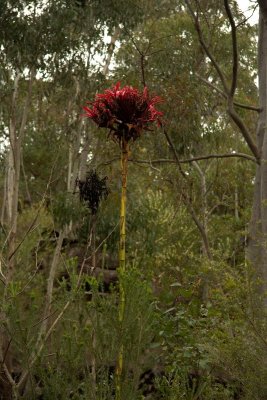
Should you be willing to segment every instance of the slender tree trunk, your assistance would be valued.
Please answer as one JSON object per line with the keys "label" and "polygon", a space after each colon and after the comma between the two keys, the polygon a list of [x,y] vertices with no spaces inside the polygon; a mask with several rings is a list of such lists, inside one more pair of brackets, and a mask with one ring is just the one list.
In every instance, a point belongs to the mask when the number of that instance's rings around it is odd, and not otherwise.
{"label": "slender tree trunk", "polygon": [[13,273],[14,267],[14,258],[13,254],[15,249],[15,242],[17,227],[18,189],[20,173],[20,152],[18,136],[16,131],[17,125],[17,117],[16,113],[20,74],[18,71],[14,81],[14,83],[11,112],[9,126],[9,137],[10,147],[8,155],[7,180],[7,200],[6,204],[8,233],[8,261],[7,282],[9,282]]}
{"label": "slender tree trunk", "polygon": [[[7,199],[7,175],[5,171],[4,182],[4,188],[2,201],[1,216],[1,226],[3,229],[5,222],[6,209]],[[6,163],[6,169],[7,167],[7,161]]]}
{"label": "slender tree trunk", "polygon": [[83,181],[84,181],[86,177],[87,165],[87,161],[89,149],[89,136],[88,133],[84,139],[84,142],[82,150],[80,155],[79,172],[79,179]]}
{"label": "slender tree trunk", "polygon": [[202,221],[203,233],[202,237],[203,249],[203,254],[209,258],[211,258],[211,254],[210,249],[208,237],[208,220],[207,199],[207,191],[206,178],[205,174],[196,161],[191,162],[198,173],[200,178],[201,192],[201,201],[202,205],[201,209],[202,213]]}
{"label": "slender tree trunk", "polygon": [[25,101],[21,119],[19,123],[18,120],[17,100],[19,87],[20,73],[18,71],[16,77],[15,75],[10,117],[9,130],[9,134],[10,148],[8,157],[7,180],[7,195],[6,208],[8,232],[8,263],[7,282],[9,282],[14,272],[15,258],[15,245],[17,229],[18,206],[19,188],[21,164],[21,151],[28,114],[31,98],[33,81],[34,81],[36,72],[34,68],[30,71],[27,96]]}
{"label": "slender tree trunk", "polygon": [[50,318],[52,301],[53,297],[53,290],[55,277],[57,269],[59,262],[63,242],[65,235],[65,229],[60,230],[60,231],[53,257],[50,270],[49,271],[49,275],[47,279],[47,285],[45,303],[43,315],[43,320],[39,332],[36,347],[38,347],[42,339],[46,333]]}
{"label": "slender tree trunk", "polygon": [[267,286],[267,10],[265,9],[264,15],[262,10],[260,13],[260,32],[259,39],[260,43],[259,50],[259,72],[260,106],[262,110],[259,116],[259,124],[260,130],[259,134],[260,136],[262,131],[261,166],[261,202],[260,206],[261,212],[262,236],[262,244],[261,248],[262,266],[263,288],[265,296],[265,304],[267,307],[267,298],[266,294]]}
{"label": "slender tree trunk", "polygon": [[258,50],[259,91],[259,105],[261,110],[259,114],[257,130],[257,145],[261,155],[261,163],[257,166],[254,190],[254,195],[251,220],[249,229],[250,233],[248,251],[248,255],[250,260],[260,276],[262,280],[261,289],[261,295],[265,298],[264,303],[267,308],[267,298],[266,294],[267,286],[267,9],[264,1],[259,1],[260,6],[259,27]]}
{"label": "slender tree trunk", "polygon": [[103,75],[105,76],[108,74],[112,58],[115,48],[116,42],[118,39],[120,35],[121,31],[120,27],[116,27],[112,36],[111,37],[110,43],[108,47],[107,55],[103,69]]}

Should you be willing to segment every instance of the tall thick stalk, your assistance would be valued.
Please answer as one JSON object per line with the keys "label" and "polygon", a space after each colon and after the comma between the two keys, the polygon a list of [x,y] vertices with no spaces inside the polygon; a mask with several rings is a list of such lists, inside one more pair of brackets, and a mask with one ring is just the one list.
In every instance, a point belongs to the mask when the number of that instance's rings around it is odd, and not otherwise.
{"label": "tall thick stalk", "polygon": [[148,128],[151,123],[156,122],[160,127],[161,123],[160,118],[163,114],[154,107],[162,100],[158,96],[152,97],[149,96],[147,87],[141,92],[130,86],[126,86],[120,89],[120,81],[115,86],[101,94],[97,94],[91,108],[85,106],[84,109],[87,117],[93,120],[100,128],[108,128],[113,139],[120,144],[121,154],[121,167],[122,185],[121,198],[120,221],[119,260],[119,313],[120,341],[119,352],[116,365],[115,385],[116,391],[115,400],[121,400],[121,392],[124,355],[123,338],[123,331],[126,297],[123,282],[123,277],[126,267],[125,245],[126,239],[126,200],[127,178],[127,169],[129,153],[129,143],[134,141],[140,137],[143,130]]}
{"label": "tall thick stalk", "polygon": [[[119,254],[119,266],[120,276],[122,277],[125,271],[126,267],[126,204],[127,178],[128,162],[129,150],[129,146],[127,142],[123,136],[121,143],[121,174],[122,182],[121,197],[120,220],[120,231]],[[116,400],[121,400],[121,379],[123,367],[123,363],[124,351],[123,342],[120,345],[116,368]],[[119,284],[119,320],[120,330],[122,330],[125,308],[125,292],[122,279],[120,277]],[[123,336],[121,333],[120,338],[122,341]]]}
{"label": "tall thick stalk", "polygon": [[120,221],[120,237],[119,260],[119,265],[121,272],[125,272],[125,264],[126,260],[125,253],[126,231],[126,201],[127,179],[128,159],[129,151],[129,147],[128,143],[123,138],[121,149],[121,171],[122,183],[121,198]]}

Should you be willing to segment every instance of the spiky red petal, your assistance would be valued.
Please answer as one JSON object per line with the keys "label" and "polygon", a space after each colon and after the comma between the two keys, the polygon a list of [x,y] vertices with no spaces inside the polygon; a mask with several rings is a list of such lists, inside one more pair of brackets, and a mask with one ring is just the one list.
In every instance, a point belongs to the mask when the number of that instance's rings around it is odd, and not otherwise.
{"label": "spiky red petal", "polygon": [[138,89],[128,86],[120,88],[120,81],[110,89],[106,89],[103,93],[95,95],[95,101],[91,103],[93,107],[82,107],[85,111],[85,116],[91,119],[100,127],[109,128],[117,139],[121,139],[122,132],[125,132],[126,127],[128,131],[126,140],[135,139],[140,136],[141,131],[148,128],[148,125],[156,121],[159,126],[161,125],[161,118],[163,114],[155,108],[155,105],[163,101],[159,96],[149,97],[147,86],[144,88],[143,93],[139,92]]}

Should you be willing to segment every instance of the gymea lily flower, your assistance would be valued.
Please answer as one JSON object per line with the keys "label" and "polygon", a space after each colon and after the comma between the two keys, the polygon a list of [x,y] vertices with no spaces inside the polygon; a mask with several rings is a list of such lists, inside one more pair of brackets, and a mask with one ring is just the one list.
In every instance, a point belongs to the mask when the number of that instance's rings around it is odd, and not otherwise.
{"label": "gymea lily flower", "polygon": [[108,128],[113,138],[121,144],[123,138],[127,143],[131,140],[135,141],[140,135],[143,130],[149,130],[149,125],[155,121],[160,127],[163,113],[159,111],[154,107],[163,100],[158,96],[150,97],[146,86],[142,92],[138,91],[138,89],[128,86],[120,88],[120,81],[113,88],[105,90],[103,94],[96,94],[94,102],[89,102],[91,107],[84,106],[85,116],[93,120],[99,127]]}
{"label": "gymea lily flower", "polygon": [[[141,134],[143,130],[150,130],[150,126],[154,121],[161,127],[161,118],[163,114],[154,107],[163,100],[158,96],[150,97],[146,86],[142,93],[137,89],[130,86],[121,87],[119,82],[110,89],[105,90],[103,94],[96,94],[94,102],[88,102],[92,107],[84,107],[85,112],[85,116],[91,119],[100,127],[109,129],[110,134],[115,141],[119,143],[121,150],[121,169],[122,185],[121,198],[120,221],[119,265],[120,274],[125,273],[126,261],[126,254],[125,250],[126,238],[126,200],[127,178],[127,169],[129,153],[129,145],[130,141],[135,141]],[[116,400],[121,400],[121,381],[124,353],[123,340],[120,345],[116,368]],[[119,282],[120,295],[119,306],[119,322],[122,328],[123,324],[125,305],[125,293],[121,278]]]}

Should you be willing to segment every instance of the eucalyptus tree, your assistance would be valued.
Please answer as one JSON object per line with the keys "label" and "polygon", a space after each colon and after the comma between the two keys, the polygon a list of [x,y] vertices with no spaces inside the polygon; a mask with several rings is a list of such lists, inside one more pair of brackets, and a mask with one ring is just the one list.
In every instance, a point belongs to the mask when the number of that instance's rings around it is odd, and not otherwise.
{"label": "eucalyptus tree", "polygon": [[[249,232],[249,242],[248,249],[250,260],[257,271],[262,281],[261,286],[261,293],[266,308],[267,270],[266,240],[267,236],[266,199],[267,194],[266,179],[266,113],[267,105],[266,82],[266,71],[267,49],[266,44],[267,20],[266,5],[264,1],[258,1],[259,11],[258,54],[258,71],[259,105],[251,104],[241,104],[235,99],[242,89],[248,93],[249,83],[245,87],[242,79],[245,65],[250,64],[250,60],[246,58],[240,49],[243,38],[241,37],[242,27],[247,20],[240,20],[240,14],[237,3],[225,0],[220,12],[225,16],[230,34],[231,53],[232,59],[231,64],[225,68],[215,55],[213,50],[208,41],[205,31],[207,24],[202,20],[203,16],[207,20],[209,2],[204,7],[197,1],[194,8],[192,1],[185,1],[194,23],[200,44],[207,57],[212,68],[217,77],[218,82],[214,85],[210,82],[205,81],[210,87],[226,99],[226,108],[233,125],[238,129],[256,162],[256,170],[251,222]],[[254,126],[245,116],[241,109],[258,114],[257,123],[253,117]],[[252,77],[256,75],[252,65],[250,69]]]}
{"label": "eucalyptus tree", "polygon": [[[259,23],[258,46],[258,76],[259,98],[259,114],[256,132],[256,147],[255,154],[258,160],[256,172],[254,195],[250,228],[250,240],[249,247],[251,260],[255,268],[258,269],[263,281],[262,285],[265,308],[267,307],[267,298],[266,294],[267,288],[267,206],[267,171],[266,167],[267,153],[267,128],[266,124],[267,118],[267,88],[266,84],[267,80],[267,6],[265,1],[259,0]],[[233,32],[233,46],[236,46],[234,34]],[[232,23],[233,29],[235,24]]]}

